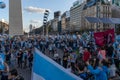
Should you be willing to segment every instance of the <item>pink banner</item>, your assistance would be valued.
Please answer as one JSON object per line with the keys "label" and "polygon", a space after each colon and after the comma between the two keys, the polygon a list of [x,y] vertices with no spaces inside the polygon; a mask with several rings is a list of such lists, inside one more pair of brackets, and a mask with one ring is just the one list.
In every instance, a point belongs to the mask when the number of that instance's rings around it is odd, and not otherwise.
{"label": "pink banner", "polygon": [[102,46],[104,45],[104,32],[96,32],[98,33],[94,33],[94,35],[95,41],[97,45]]}
{"label": "pink banner", "polygon": [[114,29],[110,29],[104,32],[98,32],[94,33],[94,35],[95,41],[97,45],[102,46],[105,44],[113,43],[115,38],[115,34]]}

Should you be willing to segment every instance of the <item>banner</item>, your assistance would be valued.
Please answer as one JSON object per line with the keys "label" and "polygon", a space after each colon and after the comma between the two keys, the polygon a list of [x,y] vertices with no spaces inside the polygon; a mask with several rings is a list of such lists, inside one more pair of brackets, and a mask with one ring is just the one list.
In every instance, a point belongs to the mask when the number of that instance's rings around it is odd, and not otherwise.
{"label": "banner", "polygon": [[106,31],[105,30],[105,34],[104,32],[105,36],[107,36],[107,44],[112,43],[114,42],[115,38],[115,34],[114,29],[110,29]]}
{"label": "banner", "polygon": [[83,80],[81,79],[75,75],[69,72],[64,68],[51,59],[40,52],[39,50],[35,49],[34,57],[33,66],[32,76],[32,80]]}
{"label": "banner", "polygon": [[109,30],[102,32],[98,32],[94,33],[94,36],[96,44],[100,46],[104,46],[106,44],[113,43],[115,39],[115,34],[114,29],[109,29]]}
{"label": "banner", "polygon": [[104,32],[96,32],[98,33],[94,33],[94,37],[95,39],[96,45],[103,46],[104,44]]}

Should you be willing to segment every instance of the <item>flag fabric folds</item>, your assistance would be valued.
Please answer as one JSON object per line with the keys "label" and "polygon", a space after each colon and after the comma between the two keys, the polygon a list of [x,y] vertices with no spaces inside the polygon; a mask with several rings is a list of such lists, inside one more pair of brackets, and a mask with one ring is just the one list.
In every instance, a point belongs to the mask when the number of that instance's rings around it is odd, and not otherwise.
{"label": "flag fabric folds", "polygon": [[34,58],[33,65],[32,76],[32,80],[83,80],[81,79],[75,75],[69,72],[64,68],[55,62],[54,61],[43,54],[37,49],[35,47]]}

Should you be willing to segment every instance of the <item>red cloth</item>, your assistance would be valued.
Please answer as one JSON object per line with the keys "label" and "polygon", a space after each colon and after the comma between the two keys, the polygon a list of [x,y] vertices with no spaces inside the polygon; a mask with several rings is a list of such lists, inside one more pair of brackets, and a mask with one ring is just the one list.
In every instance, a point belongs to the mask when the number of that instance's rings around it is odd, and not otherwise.
{"label": "red cloth", "polygon": [[114,32],[115,34],[114,29],[109,29],[109,30],[102,32],[98,32],[94,33],[94,36],[96,44],[100,46],[104,46],[104,44],[113,43],[115,38],[115,36]]}
{"label": "red cloth", "polygon": [[113,44],[115,37],[115,33],[114,29],[110,29],[106,31],[105,30],[104,35],[108,36],[107,37],[107,43],[112,42]]}
{"label": "red cloth", "polygon": [[86,51],[85,51],[83,55],[83,61],[85,61],[85,62],[89,60],[90,58],[90,52]]}
{"label": "red cloth", "polygon": [[102,46],[104,45],[104,32],[96,32],[98,33],[94,33],[94,35],[95,41],[97,45]]}

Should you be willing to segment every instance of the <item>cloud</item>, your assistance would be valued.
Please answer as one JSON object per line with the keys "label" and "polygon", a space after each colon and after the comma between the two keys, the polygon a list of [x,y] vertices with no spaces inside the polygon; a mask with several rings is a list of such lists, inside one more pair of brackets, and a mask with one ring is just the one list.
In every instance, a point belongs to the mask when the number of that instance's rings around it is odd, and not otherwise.
{"label": "cloud", "polygon": [[39,20],[32,20],[29,22],[34,23],[41,23],[41,21]]}
{"label": "cloud", "polygon": [[43,13],[46,11],[44,10],[49,10],[51,13],[50,9],[46,9],[37,7],[30,6],[24,9],[24,10],[30,13],[40,13],[38,14]]}

